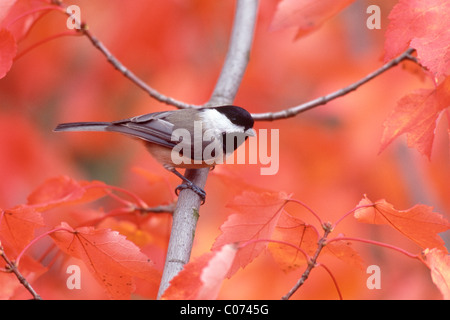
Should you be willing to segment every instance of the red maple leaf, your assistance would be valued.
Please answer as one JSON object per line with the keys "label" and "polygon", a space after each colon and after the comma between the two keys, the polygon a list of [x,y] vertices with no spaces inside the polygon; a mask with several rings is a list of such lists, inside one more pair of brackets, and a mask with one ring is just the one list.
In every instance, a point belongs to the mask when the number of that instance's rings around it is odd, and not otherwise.
{"label": "red maple leaf", "polygon": [[171,280],[170,285],[163,294],[162,299],[207,299],[209,300],[216,299],[222,283],[229,271],[237,251],[237,246],[232,244],[228,244],[214,251],[207,253],[185,265],[183,269]]}
{"label": "red maple leaf", "polygon": [[29,205],[40,211],[48,210],[61,205],[72,205],[78,203],[89,202],[102,197],[107,194],[104,189],[105,185],[103,182],[96,181],[90,182],[82,181],[78,182],[66,176],[59,176],[47,180],[30,194],[27,199]]}
{"label": "red maple leaf", "polygon": [[160,276],[147,256],[141,252],[137,246],[116,231],[112,231],[108,229],[96,229],[92,227],[83,227],[75,230],[65,223],[61,223],[60,231],[56,231],[51,235],[58,247],[66,253],[76,258],[81,259],[98,281],[113,299],[129,299],[131,293],[134,289],[134,284],[133,277],[137,277],[143,279],[156,286],[159,284]]}
{"label": "red maple leaf", "polygon": [[319,1],[315,0],[283,0],[278,4],[275,16],[272,22],[271,28],[275,30],[294,26],[298,28],[298,32],[296,38],[303,36],[313,31],[321,26],[326,21],[341,11],[355,0],[323,0]]}
{"label": "red maple leaf", "polygon": [[46,10],[38,10],[44,7],[55,9],[58,7],[54,6],[46,6],[45,2],[38,0],[0,0],[0,27],[8,29],[13,34],[15,39],[19,41],[27,34],[39,17],[43,15]]}
{"label": "red maple leaf", "polygon": [[[290,271],[304,265],[308,262],[304,254],[295,247],[302,248],[307,255],[312,256],[316,250],[319,237],[318,233],[312,226],[307,224],[300,219],[285,213],[281,215],[272,236],[272,239],[278,241],[269,244],[269,249],[273,257],[284,271]],[[295,246],[286,245],[285,243],[291,244]]]}
{"label": "red maple leaf", "polygon": [[419,62],[437,76],[448,73],[450,66],[450,20],[446,18],[450,15],[450,1],[440,0],[400,0],[397,5],[393,8],[389,16],[390,22],[386,33],[385,52],[385,61],[388,61],[398,55],[409,47],[414,47],[417,51]]}
{"label": "red maple leaf", "polygon": [[437,121],[442,112],[450,105],[450,77],[447,77],[441,84],[434,89],[420,89],[402,98],[384,124],[385,128],[382,138],[380,152],[396,138],[406,132],[408,139],[408,145],[415,148],[421,153],[429,157],[431,156],[432,147]]}
{"label": "red maple leaf", "polygon": [[[291,271],[308,264],[307,258],[311,259],[318,248],[319,235],[317,230],[312,226],[304,222],[300,219],[284,212],[281,216],[273,233],[272,240],[276,240],[268,245],[271,254],[284,271]],[[363,263],[362,259],[355,250],[351,247],[351,243],[346,241],[334,241],[323,247],[321,255],[332,255],[349,264],[356,267],[361,268]]]}
{"label": "red maple leaf", "polygon": [[434,248],[430,250],[428,249],[424,250],[423,255],[425,262],[430,269],[432,279],[435,284],[439,289],[446,300],[450,300],[450,255],[445,251]]}
{"label": "red maple leaf", "polygon": [[352,243],[348,241],[342,240],[334,241],[330,243],[323,247],[322,252],[323,254],[327,254],[332,255],[337,258],[347,263],[351,266],[361,269],[363,268],[364,261],[363,260],[356,250],[352,248]]}
{"label": "red maple leaf", "polygon": [[[239,212],[229,216],[226,222],[220,228],[222,233],[216,240],[213,246],[213,250],[230,243],[246,242],[254,240],[266,240],[270,238],[286,203],[288,198],[283,192],[265,192],[261,193],[251,192],[245,192],[236,197],[232,203],[227,206]],[[267,246],[267,242],[254,242],[240,249],[230,270],[228,276],[233,275],[240,267],[244,267],[259,255]]]}
{"label": "red maple leaf", "polygon": [[10,209],[4,210],[0,210],[0,241],[8,244],[18,252],[20,252],[35,236],[35,230],[44,225],[42,215],[32,207],[21,205]]}
{"label": "red maple leaf", "polygon": [[[384,200],[380,200],[367,207],[362,208],[355,211],[354,215],[357,221],[374,224],[383,224],[388,225],[395,229],[413,241],[424,249],[429,248],[437,248],[445,250],[444,241],[439,237],[438,233],[446,231],[450,228],[450,223],[441,215],[432,211],[432,207],[424,205],[416,205],[407,210],[397,210],[390,204]],[[359,206],[372,204],[372,202],[366,197],[360,201]]]}

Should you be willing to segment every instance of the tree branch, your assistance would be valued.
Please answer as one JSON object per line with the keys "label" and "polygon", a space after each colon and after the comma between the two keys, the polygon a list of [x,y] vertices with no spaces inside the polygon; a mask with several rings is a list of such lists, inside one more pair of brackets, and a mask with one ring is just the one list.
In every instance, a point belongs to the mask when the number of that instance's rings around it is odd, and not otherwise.
{"label": "tree branch", "polygon": [[329,94],[294,107],[277,112],[273,112],[252,114],[255,121],[271,121],[293,117],[303,112],[318,106],[323,105],[337,98],[345,95],[359,88],[359,87],[405,60],[410,60],[417,63],[417,60],[412,55],[415,49],[409,48],[396,58],[395,58],[388,62],[380,68],[369,74],[363,78],[348,86]]}
{"label": "tree branch", "polygon": [[103,55],[107,58],[108,62],[112,65],[127,78],[130,80],[147,93],[153,98],[159,101],[176,107],[180,109],[192,108],[196,108],[201,107],[196,105],[186,103],[165,95],[159,92],[145,83],[143,80],[138,77],[131,71],[127,68],[113,55],[109,51],[88,29],[87,24],[82,24],[80,30]]}
{"label": "tree branch", "polygon": [[250,52],[253,40],[254,29],[256,24],[258,0],[240,0],[237,4],[234,23],[231,35],[230,43],[223,67],[210,99],[207,104],[212,105],[222,105],[232,103],[236,95],[240,85],[250,57]]}
{"label": "tree branch", "polygon": [[[230,40],[230,43],[224,65],[210,100],[207,105],[216,105],[232,103],[239,87],[243,75],[247,65],[253,37],[253,33],[257,14],[258,0],[238,0],[235,14],[235,18]],[[178,273],[189,260],[191,252],[198,216],[198,212],[200,205],[200,199],[197,194],[188,189],[184,189],[180,193],[175,211],[173,215],[173,224],[163,273],[157,298],[161,297],[164,292],[169,285],[170,280]],[[185,176],[196,185],[203,188],[206,182],[209,168],[202,169],[190,169],[186,170]]]}
{"label": "tree branch", "polygon": [[174,106],[180,109],[193,108],[197,108],[201,106],[186,103],[165,95],[159,92],[147,84],[119,61],[107,48],[104,44],[89,31],[88,25],[84,22],[76,20],[76,18],[66,11],[67,6],[59,0],[52,0],[51,3],[64,9],[66,13],[71,19],[75,19],[75,25],[81,26],[77,31],[88,38],[93,45],[104,55],[110,64],[127,78],[148,94],[154,99],[166,104]]}
{"label": "tree branch", "polygon": [[18,269],[16,264],[7,257],[4,251],[4,248],[3,248],[0,243],[0,255],[6,263],[6,272],[10,272],[14,274],[22,285],[28,290],[33,297],[34,300],[43,300],[40,296],[33,288],[23,275],[22,275]]}
{"label": "tree branch", "polygon": [[320,253],[323,248],[326,244],[326,241],[329,234],[332,230],[332,227],[330,223],[327,223],[323,224],[324,231],[325,231],[323,236],[319,240],[317,249],[314,255],[310,261],[308,261],[308,265],[301,277],[288,293],[282,297],[282,300],[288,300],[304,283],[307,280],[312,269],[317,266],[317,260]]}

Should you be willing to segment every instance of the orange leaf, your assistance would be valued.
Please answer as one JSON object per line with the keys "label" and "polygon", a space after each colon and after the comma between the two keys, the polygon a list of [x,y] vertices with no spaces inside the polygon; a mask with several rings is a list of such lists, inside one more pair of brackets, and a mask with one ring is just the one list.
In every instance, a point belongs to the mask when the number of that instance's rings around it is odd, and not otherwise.
{"label": "orange leaf", "polygon": [[450,77],[447,77],[439,86],[434,89],[422,89],[417,91],[402,98],[384,124],[385,128],[382,138],[380,152],[396,138],[406,132],[408,139],[408,145],[415,148],[421,153],[429,157],[431,156],[431,152],[437,121],[440,115],[450,104]]}
{"label": "orange leaf", "polygon": [[439,289],[443,295],[444,299],[450,300],[450,255],[445,251],[434,248],[424,250],[423,255],[425,259],[425,262],[431,271],[431,275],[432,279],[435,284]]}
{"label": "orange leaf", "polygon": [[12,34],[8,30],[4,29],[0,29],[0,79],[4,77],[10,69],[12,65],[14,57],[16,56],[17,48],[16,42]]}
{"label": "orange leaf", "polygon": [[60,227],[66,230],[54,232],[52,237],[59,248],[68,254],[76,258],[81,259],[95,277],[113,299],[129,299],[131,293],[134,289],[133,277],[139,277],[157,286],[160,278],[159,272],[154,269],[153,264],[147,256],[141,252],[137,246],[116,231],[112,231],[108,229],[95,229],[92,227],[83,227],[75,230],[65,223],[62,223]]}
{"label": "orange leaf", "polygon": [[276,13],[271,26],[273,30],[296,26],[299,28],[296,38],[303,36],[318,28],[326,21],[338,13],[355,0],[323,0],[319,1],[315,0],[284,0],[278,3]]}
{"label": "orange leaf", "polygon": [[[268,192],[259,193],[253,192],[245,192],[236,197],[232,203],[228,206],[240,213],[230,215],[226,222],[220,228],[222,233],[216,240],[213,246],[213,250],[229,243],[246,242],[251,240],[266,239],[270,238],[281,214],[288,198],[284,193]],[[240,267],[244,267],[259,255],[262,251],[267,246],[267,242],[255,242],[247,245],[240,249],[234,262],[230,270],[228,277],[234,274]]]}
{"label": "orange leaf", "polygon": [[[41,0],[22,0],[18,1],[6,0],[1,0],[0,7],[0,27],[6,27],[13,34],[15,39],[19,41],[26,35],[34,24],[44,13],[44,11],[36,12],[35,9],[42,8],[43,4]],[[29,12],[35,11],[33,14]],[[28,13],[25,15],[23,14]]]}
{"label": "orange leaf", "polygon": [[[317,249],[318,235],[315,229],[310,225],[306,224],[301,220],[285,213],[281,215],[277,225],[273,233],[272,239],[277,241],[286,242],[296,246],[302,249],[311,257]],[[294,247],[277,242],[271,242],[269,245],[269,250],[274,258],[284,271],[291,271],[303,265],[307,262],[304,254]]]}
{"label": "orange leaf", "polygon": [[[65,176],[58,177],[49,179],[31,193],[28,197],[28,205],[32,206],[40,211],[48,210],[57,206],[64,204],[72,204],[92,201],[104,196],[106,193],[102,187],[104,184],[98,181],[88,182],[83,181],[77,182],[70,178]],[[93,189],[92,186],[96,186]]]}
{"label": "orange leaf", "polygon": [[183,270],[181,271],[171,280],[170,285],[163,294],[162,299],[198,300],[205,299],[211,300],[216,299],[223,281],[228,273],[237,252],[237,247],[233,244],[228,244],[217,250],[205,254],[191,262],[185,265]]}
{"label": "orange leaf", "polygon": [[343,240],[335,241],[328,243],[323,247],[322,252],[324,254],[330,254],[347,263],[352,266],[356,267],[363,270],[363,260],[355,250],[351,247],[353,243]]}
{"label": "orange leaf", "polygon": [[[440,214],[432,212],[432,208],[424,205],[416,205],[407,210],[395,210],[392,205],[388,203],[384,200],[380,200],[373,204],[373,206],[359,209],[355,211],[354,215],[357,220],[361,222],[376,224],[386,224],[392,227],[410,239],[423,248],[435,248],[444,249],[444,241],[439,237],[438,233],[446,231],[450,228],[450,223]],[[373,203],[367,197],[362,199],[359,205],[369,205]]]}
{"label": "orange leaf", "polygon": [[[273,234],[272,239],[281,242],[270,242],[269,249],[272,255],[284,271],[290,271],[306,264],[305,255],[299,250],[292,246],[281,243],[282,242],[291,244],[302,249],[311,258],[314,254],[318,247],[319,234],[312,226],[305,223],[301,220],[285,213],[281,216]],[[342,241],[334,241],[324,246],[320,255],[327,254],[332,255],[349,264],[362,269],[363,261],[356,251],[352,248],[350,242]]]}
{"label": "orange leaf", "polygon": [[44,225],[42,215],[31,207],[21,205],[4,211],[0,209],[0,241],[7,243],[12,247],[19,252],[35,237],[35,230]]}
{"label": "orange leaf", "polygon": [[443,74],[448,74],[450,66],[450,20],[441,18],[450,15],[450,2],[439,0],[400,0],[392,10],[389,16],[391,21],[386,32],[385,53],[385,61],[390,60],[405,50],[410,46],[416,49],[418,54],[418,58],[421,64],[426,67],[438,77]]}

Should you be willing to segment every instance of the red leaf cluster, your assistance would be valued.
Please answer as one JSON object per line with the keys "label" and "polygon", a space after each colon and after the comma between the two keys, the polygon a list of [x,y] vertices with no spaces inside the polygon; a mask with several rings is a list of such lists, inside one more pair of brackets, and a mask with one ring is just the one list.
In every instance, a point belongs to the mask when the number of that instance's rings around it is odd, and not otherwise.
{"label": "red leaf cluster", "polygon": [[[61,221],[60,225],[47,225],[52,219],[45,219],[46,216],[51,215],[54,210],[60,207],[70,207],[91,202],[110,194],[109,187],[102,183],[95,181],[91,182],[83,181],[78,182],[65,176],[61,176],[48,180],[36,189],[29,195],[27,204],[0,211],[0,243],[6,250],[9,256],[16,258],[21,268],[27,269],[37,264],[29,259],[21,259],[28,247],[45,235],[50,234],[55,245],[67,255],[80,260],[87,268],[107,293],[110,298],[119,299],[129,299],[131,294],[136,288],[133,278],[138,278],[149,286],[157,287],[160,275],[151,261],[142,251],[139,247],[118,232],[107,228],[85,227],[73,228],[67,222]],[[75,220],[81,225],[86,216],[79,214]],[[42,231],[42,227],[46,227],[47,231]],[[107,218],[103,214],[103,219]]]}
{"label": "red leaf cluster", "polygon": [[[211,252],[205,254],[191,262],[172,280],[171,285],[164,294],[164,299],[216,299],[223,280],[232,277],[238,269],[246,267],[267,248],[274,259],[284,271],[294,271],[301,267],[312,267],[328,255],[344,261],[351,266],[362,270],[365,263],[357,251],[353,248],[352,243],[359,241],[390,248],[418,259],[420,255],[411,254],[398,247],[369,240],[340,236],[327,240],[325,247],[319,247],[323,239],[315,227],[286,212],[285,207],[290,200],[282,193],[273,193],[267,192],[244,192],[236,197],[230,205],[236,213],[230,215],[225,223],[221,226],[222,234],[216,239]],[[425,263],[430,267],[433,280],[445,297],[448,293],[448,277],[450,266],[443,242],[438,233],[450,230],[450,223],[442,215],[432,212],[432,208],[424,205],[418,205],[406,210],[397,210],[390,204],[383,200],[373,203],[366,197],[351,211],[359,222],[374,224],[386,224],[418,244],[427,255],[431,248],[440,252],[436,258],[430,256],[429,261]],[[209,275],[214,269],[214,277]],[[325,267],[328,272],[332,275],[332,271]]]}

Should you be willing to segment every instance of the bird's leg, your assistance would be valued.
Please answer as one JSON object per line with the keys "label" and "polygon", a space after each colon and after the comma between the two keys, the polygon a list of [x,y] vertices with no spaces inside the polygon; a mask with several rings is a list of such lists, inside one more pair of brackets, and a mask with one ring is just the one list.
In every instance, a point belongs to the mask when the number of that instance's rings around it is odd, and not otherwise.
{"label": "bird's leg", "polygon": [[173,173],[183,180],[184,183],[178,186],[175,190],[176,195],[178,196],[180,190],[186,189],[190,189],[196,193],[201,199],[201,204],[205,204],[206,193],[203,189],[195,185],[195,184],[185,177],[180,173],[173,167],[168,166],[164,166],[167,170]]}

